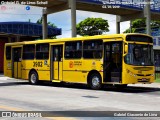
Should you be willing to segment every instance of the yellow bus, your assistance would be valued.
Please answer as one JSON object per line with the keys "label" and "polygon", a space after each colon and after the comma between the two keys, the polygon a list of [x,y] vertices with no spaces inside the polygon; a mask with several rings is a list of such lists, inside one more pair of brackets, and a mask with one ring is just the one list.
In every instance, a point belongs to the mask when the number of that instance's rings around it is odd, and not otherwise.
{"label": "yellow bus", "polygon": [[102,35],[83,37],[72,38],[54,39],[39,40],[35,41],[24,42],[6,43],[4,52],[4,75],[9,77],[28,80],[32,84],[36,84],[42,81],[60,82],[77,83],[82,83],[87,84],[93,89],[100,89],[103,84],[111,84],[124,87],[128,84],[145,83],[150,83],[154,82],[154,71],[153,48],[153,41],[152,37],[144,34],[116,34],[112,35]]}

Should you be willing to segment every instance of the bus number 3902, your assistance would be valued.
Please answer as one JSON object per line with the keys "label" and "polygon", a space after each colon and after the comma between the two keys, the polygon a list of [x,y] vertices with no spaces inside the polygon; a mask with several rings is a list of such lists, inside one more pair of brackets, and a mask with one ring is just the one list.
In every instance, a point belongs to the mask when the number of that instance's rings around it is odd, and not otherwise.
{"label": "bus number 3902", "polygon": [[40,61],[42,62],[33,62],[33,67],[42,67],[42,63],[44,62]]}

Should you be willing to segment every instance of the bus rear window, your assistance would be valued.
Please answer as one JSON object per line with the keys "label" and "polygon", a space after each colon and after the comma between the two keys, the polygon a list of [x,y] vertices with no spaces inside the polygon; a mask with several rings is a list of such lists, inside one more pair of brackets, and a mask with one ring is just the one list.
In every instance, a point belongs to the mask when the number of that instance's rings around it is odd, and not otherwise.
{"label": "bus rear window", "polygon": [[153,39],[151,37],[140,35],[127,35],[126,37],[126,41],[138,42],[142,42],[153,43]]}
{"label": "bus rear window", "polygon": [[7,46],[6,49],[6,58],[7,60],[11,60],[11,46]]}

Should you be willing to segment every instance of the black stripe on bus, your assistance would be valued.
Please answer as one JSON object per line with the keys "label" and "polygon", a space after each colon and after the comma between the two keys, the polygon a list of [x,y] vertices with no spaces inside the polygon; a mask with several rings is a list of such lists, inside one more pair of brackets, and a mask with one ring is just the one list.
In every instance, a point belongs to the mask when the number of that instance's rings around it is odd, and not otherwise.
{"label": "black stripe on bus", "polygon": [[[34,69],[37,71],[51,71],[49,70],[38,70]],[[21,69],[24,70],[32,70],[30,69]]]}
{"label": "black stripe on bus", "polygon": [[90,71],[77,70],[62,70],[65,71],[71,71],[82,72],[85,73]]}

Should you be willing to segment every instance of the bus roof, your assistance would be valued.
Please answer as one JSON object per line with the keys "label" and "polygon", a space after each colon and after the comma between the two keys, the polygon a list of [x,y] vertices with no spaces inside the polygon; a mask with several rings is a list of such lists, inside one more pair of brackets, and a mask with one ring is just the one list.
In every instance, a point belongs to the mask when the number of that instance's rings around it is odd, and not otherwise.
{"label": "bus roof", "polygon": [[18,45],[29,44],[44,43],[51,43],[58,42],[56,43],[61,42],[71,41],[86,40],[91,40],[95,39],[93,40],[100,39],[109,39],[118,38],[122,38],[122,40],[128,35],[144,35],[150,37],[152,36],[150,36],[145,34],[135,33],[128,33],[126,34],[116,34],[104,35],[100,35],[90,36],[80,37],[66,38],[51,39],[46,39],[42,40],[44,39],[40,40],[30,41],[16,42],[10,43],[6,43],[6,45]]}

